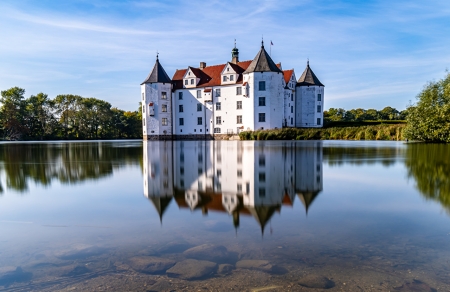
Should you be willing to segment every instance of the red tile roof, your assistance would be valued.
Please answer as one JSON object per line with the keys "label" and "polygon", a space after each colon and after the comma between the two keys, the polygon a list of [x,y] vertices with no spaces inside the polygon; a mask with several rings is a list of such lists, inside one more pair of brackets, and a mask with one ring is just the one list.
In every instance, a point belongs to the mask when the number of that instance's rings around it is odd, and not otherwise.
{"label": "red tile roof", "polygon": [[291,78],[294,71],[294,69],[290,69],[292,70],[283,70],[283,73],[286,84],[289,83],[290,79]]}
{"label": "red tile roof", "polygon": [[[221,74],[226,65],[227,64],[221,64],[219,65],[207,66],[202,70],[198,68],[194,68],[190,67],[194,72],[195,69],[195,75],[199,74],[200,80],[196,87],[199,88],[205,87],[220,86],[221,84]],[[252,61],[243,61],[236,64],[230,63],[233,68],[239,75],[236,83],[242,83],[242,74],[248,67]],[[174,89],[179,89],[183,88],[183,78],[185,73],[187,69],[183,69],[176,71],[172,79],[174,85]]]}

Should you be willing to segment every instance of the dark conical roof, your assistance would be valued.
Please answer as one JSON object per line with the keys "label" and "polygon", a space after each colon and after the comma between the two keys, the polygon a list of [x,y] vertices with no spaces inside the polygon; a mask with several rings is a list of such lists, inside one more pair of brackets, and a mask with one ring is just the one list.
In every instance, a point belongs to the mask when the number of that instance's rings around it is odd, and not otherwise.
{"label": "dark conical roof", "polygon": [[308,191],[306,192],[302,192],[298,193],[298,196],[305,208],[306,213],[308,213],[308,210],[312,203],[319,193],[321,191]]}
{"label": "dark conical roof", "polygon": [[154,205],[157,211],[161,221],[162,221],[162,217],[165,211],[169,205],[172,199],[172,197],[170,196],[168,197],[149,197],[150,200]]}
{"label": "dark conical roof", "polygon": [[148,76],[145,81],[141,83],[141,85],[147,83],[171,83],[171,80],[160,63],[158,57],[154,66],[151,72]]}
{"label": "dark conical roof", "polygon": [[311,69],[309,65],[309,61],[307,62],[307,66],[306,68],[301,76],[298,81],[297,86],[324,86],[319,80]]}
{"label": "dark conical roof", "polygon": [[282,72],[276,65],[264,48],[264,47],[263,43],[260,50],[251,63],[244,73],[261,72],[277,72],[282,73]]}
{"label": "dark conical roof", "polygon": [[257,221],[260,225],[262,234],[264,233],[264,231],[266,224],[267,224],[274,213],[281,206],[275,205],[273,206],[261,206],[247,207],[247,208]]}

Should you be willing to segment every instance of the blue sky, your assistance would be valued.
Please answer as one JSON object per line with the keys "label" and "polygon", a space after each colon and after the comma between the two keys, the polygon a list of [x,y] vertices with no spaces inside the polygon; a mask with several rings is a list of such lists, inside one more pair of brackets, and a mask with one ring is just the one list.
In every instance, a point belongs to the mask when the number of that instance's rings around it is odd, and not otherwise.
{"label": "blue sky", "polygon": [[96,0],[64,1],[2,0],[0,4],[0,90],[16,86],[26,89],[26,96],[43,92],[52,97],[68,93],[107,100],[114,106],[127,110],[136,110],[139,101],[141,84],[154,64],[156,51],[160,52],[160,60],[170,77],[178,69],[198,65],[201,60],[210,65],[224,63],[231,60],[231,50],[236,37],[241,60],[252,60],[259,49],[262,34],[267,44],[273,41],[272,58],[286,69],[294,68],[298,79],[304,69],[308,57],[312,68],[325,87],[325,108],[340,107],[347,109],[362,107],[380,109],[390,105],[402,111],[411,102],[427,82],[443,78],[450,63],[450,1],[359,1],[285,0],[263,1],[202,1],[198,0],[184,1],[104,1]]}

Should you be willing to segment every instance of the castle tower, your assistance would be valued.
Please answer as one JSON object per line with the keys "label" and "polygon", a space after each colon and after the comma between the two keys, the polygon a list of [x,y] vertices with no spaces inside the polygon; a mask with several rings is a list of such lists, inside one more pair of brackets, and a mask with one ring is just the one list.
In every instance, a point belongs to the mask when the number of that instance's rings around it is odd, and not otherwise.
{"label": "castle tower", "polygon": [[146,79],[141,85],[142,116],[143,134],[143,140],[159,140],[172,139],[172,112],[171,91],[172,87],[171,80],[160,63],[158,56],[157,56],[155,65]]}
{"label": "castle tower", "polygon": [[260,50],[243,74],[243,80],[247,87],[247,97],[243,103],[245,107],[254,110],[249,112],[243,118],[243,122],[245,130],[271,129],[276,128],[281,128],[283,124],[284,89],[283,82],[283,73],[274,62],[264,48],[264,43],[262,42]]}
{"label": "castle tower", "polygon": [[233,48],[231,53],[232,57],[232,59],[231,63],[236,64],[239,62],[239,51],[236,46],[236,42],[235,40],[234,48]]}
{"label": "castle tower", "polygon": [[296,96],[295,101],[296,102],[295,109],[296,110],[295,123],[295,127],[323,127],[324,94],[324,85],[321,83],[312,70],[309,65],[309,59],[306,68],[297,83],[295,92]]}

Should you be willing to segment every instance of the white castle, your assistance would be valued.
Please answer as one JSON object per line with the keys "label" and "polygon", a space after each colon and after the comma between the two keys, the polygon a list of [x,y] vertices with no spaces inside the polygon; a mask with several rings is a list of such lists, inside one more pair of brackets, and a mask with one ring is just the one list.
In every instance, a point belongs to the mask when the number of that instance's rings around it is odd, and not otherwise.
{"label": "white castle", "polygon": [[287,127],[323,127],[324,86],[310,68],[308,60],[307,66],[300,78],[296,80],[294,70],[282,70],[281,63],[275,64],[265,49],[262,41],[261,49],[252,61],[239,61],[239,52],[236,46],[232,49],[232,61],[224,64],[208,66],[203,61],[198,68],[191,67],[176,71],[171,80],[157,58],[152,71],[141,85],[142,103],[143,140],[194,139],[210,139],[221,138],[225,135],[236,134],[245,130],[273,129]]}

